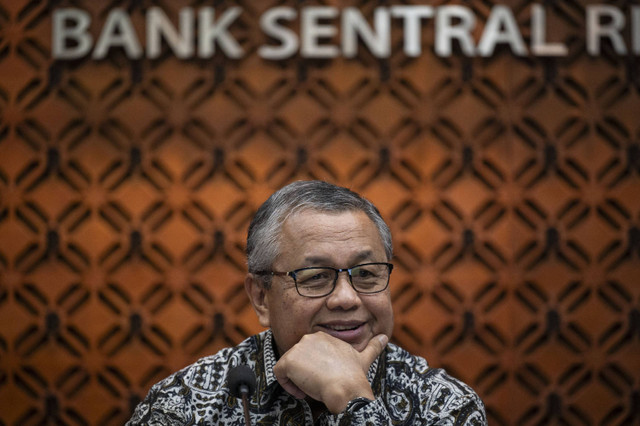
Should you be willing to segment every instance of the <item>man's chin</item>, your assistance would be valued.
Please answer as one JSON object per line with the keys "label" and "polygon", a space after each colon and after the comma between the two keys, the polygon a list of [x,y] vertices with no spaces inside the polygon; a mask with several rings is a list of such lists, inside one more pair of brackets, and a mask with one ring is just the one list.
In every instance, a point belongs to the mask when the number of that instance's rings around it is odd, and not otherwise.
{"label": "man's chin", "polygon": [[350,345],[358,352],[362,352],[368,345],[371,339],[371,336],[367,336],[360,339],[355,340],[351,340],[339,339],[344,341]]}
{"label": "man's chin", "polygon": [[366,340],[368,341],[357,343],[351,344],[351,345],[356,351],[361,352],[366,348],[369,342],[369,340]]}

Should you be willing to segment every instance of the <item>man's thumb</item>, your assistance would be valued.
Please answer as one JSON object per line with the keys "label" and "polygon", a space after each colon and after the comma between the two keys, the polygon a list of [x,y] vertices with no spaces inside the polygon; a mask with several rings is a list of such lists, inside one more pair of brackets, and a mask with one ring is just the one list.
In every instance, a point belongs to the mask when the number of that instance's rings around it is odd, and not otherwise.
{"label": "man's thumb", "polygon": [[368,368],[384,349],[390,339],[385,334],[380,334],[373,337],[365,348],[361,353],[361,358],[366,364],[366,370]]}

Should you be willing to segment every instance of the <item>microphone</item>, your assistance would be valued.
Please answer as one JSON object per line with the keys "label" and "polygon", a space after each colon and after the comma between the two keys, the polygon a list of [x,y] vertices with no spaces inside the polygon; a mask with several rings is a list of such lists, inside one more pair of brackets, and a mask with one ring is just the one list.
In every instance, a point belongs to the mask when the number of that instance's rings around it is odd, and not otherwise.
{"label": "microphone", "polygon": [[250,426],[251,425],[248,406],[248,397],[250,397],[255,390],[256,386],[256,378],[252,369],[246,365],[238,365],[230,370],[228,374],[228,384],[231,395],[237,398],[242,398],[242,405],[243,403],[245,422],[246,426]]}

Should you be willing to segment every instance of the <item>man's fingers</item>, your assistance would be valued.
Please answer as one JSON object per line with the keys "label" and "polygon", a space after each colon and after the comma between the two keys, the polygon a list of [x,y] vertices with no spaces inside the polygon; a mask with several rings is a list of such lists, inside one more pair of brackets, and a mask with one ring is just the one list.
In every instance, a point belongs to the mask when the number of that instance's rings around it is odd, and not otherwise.
{"label": "man's fingers", "polygon": [[282,378],[276,376],[278,381],[284,390],[296,398],[300,399],[304,399],[307,395],[290,380],[286,377]]}
{"label": "man's fingers", "polygon": [[374,337],[370,340],[368,344],[365,348],[360,354],[360,358],[365,364],[365,372],[373,362],[380,354],[383,351],[389,340],[387,336],[383,334],[381,334]]}

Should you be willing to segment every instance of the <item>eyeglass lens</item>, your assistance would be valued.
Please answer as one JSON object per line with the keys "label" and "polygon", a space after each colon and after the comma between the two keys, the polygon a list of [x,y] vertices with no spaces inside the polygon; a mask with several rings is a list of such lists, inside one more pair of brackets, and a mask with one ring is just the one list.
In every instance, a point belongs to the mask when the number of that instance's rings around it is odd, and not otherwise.
{"label": "eyeglass lens", "polygon": [[[306,296],[320,296],[328,294],[333,290],[334,284],[337,280],[338,270],[332,268],[316,267],[314,268],[305,268],[298,270],[293,274],[299,293]],[[373,293],[381,291],[387,286],[389,277],[389,268],[387,264],[369,264],[365,265],[357,265],[349,269],[351,282],[356,291],[363,293]]]}

